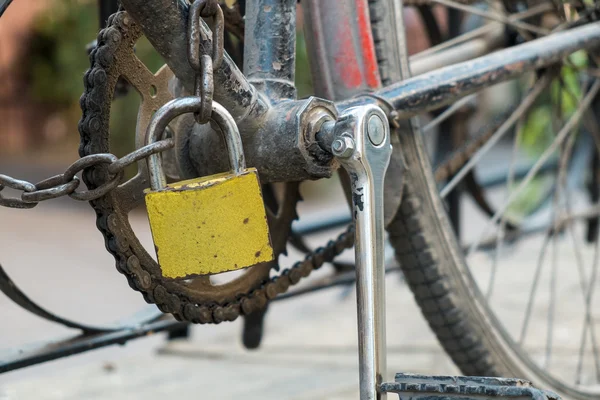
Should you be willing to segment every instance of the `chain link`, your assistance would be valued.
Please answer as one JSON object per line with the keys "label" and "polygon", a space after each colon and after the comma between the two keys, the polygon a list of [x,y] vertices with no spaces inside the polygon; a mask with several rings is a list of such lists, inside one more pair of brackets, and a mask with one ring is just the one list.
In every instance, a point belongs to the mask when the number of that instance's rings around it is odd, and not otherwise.
{"label": "chain link", "polygon": [[[0,205],[5,207],[26,209],[35,207],[40,202],[65,196],[81,201],[91,201],[106,195],[120,184],[123,178],[125,168],[151,155],[171,149],[174,145],[174,140],[170,138],[144,146],[121,158],[109,153],[92,154],[79,159],[69,166],[64,173],[53,176],[35,184],[0,174]],[[76,191],[80,184],[77,174],[87,169],[102,164],[106,164],[109,180],[93,190]],[[1,191],[6,187],[22,191],[20,198],[6,198],[2,196]]]}
{"label": "chain link", "polygon": [[21,200],[27,203],[34,203],[36,204],[42,201],[58,198],[73,193],[78,187],[80,183],[79,178],[75,177],[70,181],[66,181],[64,178],[64,174],[59,174],[36,184],[36,190],[32,192],[24,192],[21,196]]}
{"label": "chain link", "polygon": [[33,208],[36,204],[27,203],[19,199],[15,198],[7,198],[3,197],[1,193],[4,188],[7,187],[17,190],[20,190],[26,192],[32,192],[36,190],[36,188],[34,184],[21,180],[16,179],[5,175],[0,174],[0,206],[15,208],[26,209]]}
{"label": "chain link", "polygon": [[[204,124],[209,121],[212,111],[212,105],[214,89],[213,70],[219,67],[222,61],[224,50],[224,17],[223,12],[217,0],[196,0],[190,7],[188,26],[188,35],[189,39],[188,48],[188,59],[191,67],[196,71],[195,84],[195,91],[194,95],[202,99],[200,111],[194,114],[197,124]],[[213,22],[212,37],[208,38],[202,28],[202,18],[212,18]],[[210,54],[206,51],[207,43],[211,43],[212,51]]]}

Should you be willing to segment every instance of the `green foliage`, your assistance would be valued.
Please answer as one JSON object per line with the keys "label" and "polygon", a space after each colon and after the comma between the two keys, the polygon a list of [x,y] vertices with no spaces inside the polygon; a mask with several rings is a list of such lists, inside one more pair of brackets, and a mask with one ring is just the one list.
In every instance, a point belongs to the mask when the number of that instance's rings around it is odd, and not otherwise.
{"label": "green foliage", "polygon": [[[531,158],[535,159],[550,146],[563,123],[573,115],[583,95],[577,69],[588,67],[588,54],[582,50],[571,54],[568,58],[568,62],[562,65],[559,76],[552,81],[546,94],[541,96],[529,112],[525,121],[519,145]],[[551,183],[549,179],[542,177],[537,177],[530,182],[511,204],[506,213],[514,220],[520,220],[533,211],[547,196]]]}
{"label": "green foliage", "polygon": [[550,107],[542,106],[532,108],[524,124],[521,139],[520,147],[532,153],[537,154],[540,150],[542,151],[550,144],[552,131],[551,129],[552,119],[552,111]]}
{"label": "green foliage", "polygon": [[[581,50],[572,54],[568,59],[569,63],[562,66],[560,73],[560,78],[555,78],[551,84],[549,90],[549,95],[543,96],[541,98],[531,110],[528,115],[523,128],[521,146],[527,151],[533,155],[539,154],[549,146],[555,135],[553,124],[553,118],[568,119],[575,111],[582,95],[577,69],[587,67],[588,57],[585,51]],[[558,113],[562,115],[556,115]]]}
{"label": "green foliage", "polygon": [[52,3],[52,7],[40,14],[35,23],[27,59],[24,66],[30,82],[31,94],[35,100],[66,108],[77,102],[83,90],[83,74],[90,64],[85,54],[86,45],[95,37],[98,28],[97,24],[96,3],[91,1],[61,0]]}
{"label": "green foliage", "polygon": [[[512,201],[506,212],[509,221],[517,222],[522,220],[529,215],[547,198],[548,192],[551,188],[554,177],[541,176],[533,179],[523,189]],[[516,181],[508,191],[512,192],[517,188],[521,181]]]}
{"label": "green foliage", "polygon": [[[27,58],[23,66],[29,80],[30,95],[38,102],[63,111],[64,116],[70,126],[75,126],[80,116],[78,101],[83,92],[83,75],[90,66],[85,47],[96,38],[98,31],[97,1],[93,0],[55,0],[52,7],[40,14],[34,25]],[[115,102],[111,110],[111,152],[121,155],[134,149],[135,133],[135,124],[139,102],[139,97],[133,88],[129,95]],[[136,54],[151,71],[156,71],[164,62],[146,39],[142,38],[136,45]]]}
{"label": "green foliage", "polygon": [[296,58],[295,79],[295,83],[297,88],[298,98],[304,98],[314,93],[311,79],[310,68],[307,51],[305,37],[302,29],[298,29],[296,41]]}

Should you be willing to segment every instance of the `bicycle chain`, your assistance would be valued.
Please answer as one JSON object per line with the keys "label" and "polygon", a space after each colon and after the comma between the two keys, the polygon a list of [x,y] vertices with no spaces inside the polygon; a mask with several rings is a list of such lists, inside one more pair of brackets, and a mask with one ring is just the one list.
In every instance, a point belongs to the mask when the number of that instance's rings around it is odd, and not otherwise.
{"label": "bicycle chain", "polygon": [[[234,301],[224,304],[209,302],[201,304],[192,301],[183,294],[170,291],[168,284],[158,279],[155,271],[148,271],[148,267],[143,268],[139,257],[134,254],[128,239],[120,230],[119,225],[123,222],[105,197],[90,202],[97,212],[97,225],[105,239],[107,249],[117,260],[117,269],[126,276],[131,287],[141,292],[147,302],[156,304],[162,312],[173,314],[176,319],[199,323],[216,323],[235,320],[240,314],[247,314],[264,307],[268,301],[283,293],[326,262],[330,262],[344,250],[352,247],[354,242],[354,229],[352,225],[335,240],[331,241],[277,276],[269,279],[258,288],[240,296]],[[98,45],[90,54],[91,67],[84,76],[85,91],[80,100],[80,104],[83,112],[79,125],[81,140],[79,152],[81,157],[99,152],[101,145],[94,136],[101,134],[101,121],[108,116],[101,113],[101,105],[106,102],[107,70],[114,61],[114,53],[122,40],[127,40],[128,32],[136,23],[124,12],[118,12],[109,18],[108,25],[98,35]],[[103,164],[84,171],[83,178],[86,184],[92,189],[100,186],[105,182],[108,172]]]}

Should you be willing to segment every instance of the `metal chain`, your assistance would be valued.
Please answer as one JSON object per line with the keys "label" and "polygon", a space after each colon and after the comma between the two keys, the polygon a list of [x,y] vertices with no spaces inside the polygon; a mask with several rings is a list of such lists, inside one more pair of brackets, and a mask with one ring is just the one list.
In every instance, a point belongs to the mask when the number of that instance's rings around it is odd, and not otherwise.
{"label": "metal chain", "polygon": [[[112,191],[122,180],[125,168],[153,154],[159,153],[174,147],[174,140],[170,138],[144,146],[121,158],[109,153],[92,154],[82,157],[69,166],[64,173],[53,176],[35,184],[0,174],[0,191],[7,187],[23,192],[19,198],[4,198],[0,192],[0,204],[5,207],[26,209],[35,207],[39,202],[65,196],[81,201],[89,201],[97,199]],[[106,164],[110,179],[93,190],[76,191],[80,184],[80,180],[76,175],[84,170],[102,164]]]}
{"label": "metal chain", "polygon": [[[194,114],[197,124],[203,124],[208,123],[212,112],[212,105],[214,89],[213,70],[219,67],[222,61],[224,50],[224,17],[223,12],[217,0],[196,0],[190,7],[188,26],[188,61],[193,70],[196,71],[195,84],[195,96],[202,98],[200,111]],[[201,18],[212,18],[213,22],[212,37],[208,37],[202,28]],[[206,49],[210,47],[206,44],[211,44],[213,50],[210,54]]]}

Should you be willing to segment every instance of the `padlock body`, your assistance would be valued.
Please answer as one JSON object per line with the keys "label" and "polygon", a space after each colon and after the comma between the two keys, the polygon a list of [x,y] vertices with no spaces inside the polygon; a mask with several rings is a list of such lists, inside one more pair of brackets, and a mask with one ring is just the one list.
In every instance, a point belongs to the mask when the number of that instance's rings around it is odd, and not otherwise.
{"label": "padlock body", "polygon": [[183,278],[201,275],[215,274],[244,268],[258,263],[273,261],[273,252],[258,174],[255,168],[248,168],[243,174],[235,176],[228,173],[199,178],[172,184],[158,191],[147,190],[145,198],[151,229],[158,260],[163,276],[169,278]]}

